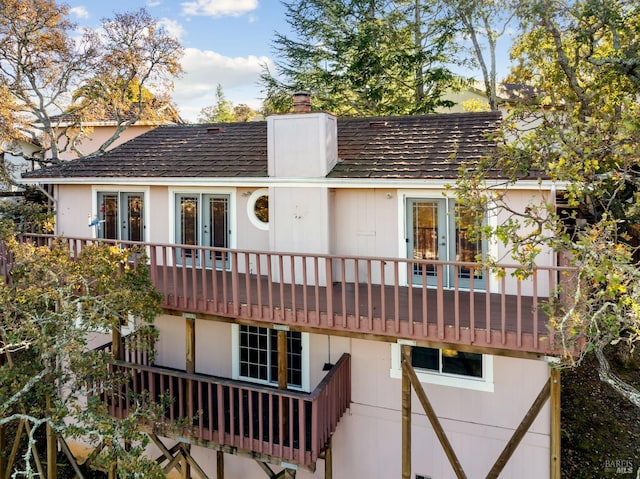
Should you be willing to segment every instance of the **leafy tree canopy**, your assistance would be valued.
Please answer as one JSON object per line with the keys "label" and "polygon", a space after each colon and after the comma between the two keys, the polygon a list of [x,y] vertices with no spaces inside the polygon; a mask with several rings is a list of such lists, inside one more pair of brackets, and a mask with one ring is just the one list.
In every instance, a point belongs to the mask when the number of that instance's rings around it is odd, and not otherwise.
{"label": "leafy tree canopy", "polygon": [[[107,463],[117,464],[120,476],[162,477],[158,465],[141,457],[147,440],[137,429],[139,419],[153,421],[157,412],[153,406],[146,406],[144,401],[134,401],[138,406],[131,417],[121,421],[111,417],[104,402],[100,401],[98,393],[104,388],[125,392],[121,382],[128,379],[110,367],[114,359],[108,351],[88,349],[88,338],[100,331],[119,330],[131,317],[135,318],[137,346],[140,350],[152,351],[155,336],[150,324],[159,311],[159,295],[153,288],[146,267],[132,267],[132,256],[141,253],[111,245],[85,246],[79,254],[72,255],[70,245],[62,241],[55,242],[52,247],[18,242],[12,235],[12,228],[4,223],[3,228],[3,253],[0,261],[12,260],[11,274],[0,281],[0,427],[13,425],[18,431],[26,430],[31,441],[38,434],[38,430],[46,425],[65,439],[80,437],[95,447],[101,443],[107,446],[102,454]],[[36,477],[32,457],[38,451],[26,446],[22,451],[22,461],[12,468],[27,477]]]}
{"label": "leafy tree canopy", "polygon": [[[129,13],[115,14],[113,18],[103,20],[101,28],[95,31],[85,30],[80,38],[76,40],[76,26],[68,20],[68,8],[51,0],[4,0],[0,20],[0,83],[0,122],[19,126],[28,136],[34,135],[40,148],[33,157],[42,162],[56,162],[62,151],[73,151],[78,155],[87,154],[78,150],[78,142],[83,136],[82,123],[96,119],[113,120],[116,126],[114,135],[97,148],[97,153],[105,150],[126,128],[140,119],[157,115],[169,102],[168,94],[172,86],[171,79],[183,71],[179,62],[183,48],[144,9]],[[153,90],[153,101],[149,100],[148,93]]]}
{"label": "leafy tree canopy", "polygon": [[[461,200],[470,208],[481,210],[488,204],[510,218],[496,227],[485,227],[481,232],[510,246],[513,257],[525,265],[533,266],[542,251],[562,252],[576,269],[575,277],[564,277],[571,286],[566,301],[550,305],[551,323],[559,344],[565,347],[567,364],[579,362],[572,354],[578,349],[585,353],[594,352],[599,360],[601,377],[640,408],[640,391],[611,372],[603,350],[612,345],[634,347],[640,339],[640,274],[638,249],[640,226],[640,118],[639,111],[640,63],[639,59],[640,11],[637,2],[605,0],[558,1],[538,0],[522,3],[518,11],[522,32],[512,51],[517,63],[510,80],[532,85],[539,94],[538,103],[520,106],[504,123],[501,149],[498,154],[462,172],[458,183]],[[530,174],[554,180],[563,191],[560,197],[566,206],[556,208],[554,197],[547,204],[532,204],[523,211],[513,211],[504,200],[504,192],[522,177]],[[486,180],[496,169],[506,175],[509,181],[490,187]]]}
{"label": "leafy tree canopy", "polygon": [[445,64],[450,58],[451,40],[454,30],[451,22],[439,16],[437,2],[419,1],[356,0],[327,2],[323,0],[297,0],[285,2],[287,20],[295,35],[291,37],[276,33],[274,47],[278,59],[275,72],[265,71],[261,78],[265,94],[264,114],[290,111],[292,92],[303,90],[312,92],[313,108],[330,111],[341,116],[357,116],[426,113],[448,103],[442,99],[443,92],[454,82],[453,76]]}

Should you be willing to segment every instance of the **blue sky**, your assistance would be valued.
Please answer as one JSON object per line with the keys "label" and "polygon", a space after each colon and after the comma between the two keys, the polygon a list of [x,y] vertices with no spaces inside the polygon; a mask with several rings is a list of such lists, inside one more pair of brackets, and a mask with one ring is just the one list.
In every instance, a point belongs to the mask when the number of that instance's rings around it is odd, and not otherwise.
{"label": "blue sky", "polygon": [[278,0],[76,0],[63,0],[69,6],[71,19],[81,26],[96,27],[102,18],[112,17],[115,12],[131,11],[144,7],[174,35],[179,39],[186,51],[182,61],[185,74],[176,81],[173,96],[182,116],[187,120],[195,121],[201,108],[215,103],[216,84],[221,84],[226,97],[235,104],[245,103],[257,109],[261,103],[261,92],[257,84],[262,64],[270,64],[272,55],[271,43],[275,32],[288,32],[288,26],[285,20],[284,8]]}
{"label": "blue sky", "polygon": [[[273,66],[272,55],[272,42],[275,31],[286,34],[290,31],[285,19],[285,10],[280,0],[59,0],[70,6],[70,17],[80,26],[97,27],[103,18],[112,17],[115,12],[132,11],[144,7],[167,28],[170,33],[179,39],[186,51],[182,61],[185,74],[175,81],[173,97],[183,118],[195,122],[201,109],[215,103],[216,86],[221,83],[225,95],[234,105],[245,103],[257,109],[262,105],[262,95],[258,82],[263,65]],[[499,79],[505,76],[507,71],[510,34],[498,40]],[[457,73],[481,79],[479,72],[461,71]]]}

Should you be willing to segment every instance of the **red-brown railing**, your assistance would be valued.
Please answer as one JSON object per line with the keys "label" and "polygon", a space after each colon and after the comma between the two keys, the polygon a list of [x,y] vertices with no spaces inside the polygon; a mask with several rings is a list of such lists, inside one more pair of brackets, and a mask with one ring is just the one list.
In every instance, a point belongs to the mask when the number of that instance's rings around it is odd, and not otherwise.
{"label": "red-brown railing", "polygon": [[[146,248],[152,280],[164,297],[163,306],[168,311],[190,312],[290,325],[309,330],[320,329],[338,334],[360,333],[372,337],[399,338],[454,345],[473,345],[486,348],[516,350],[547,354],[558,352],[548,328],[545,308],[571,269],[564,267],[540,267],[524,279],[515,274],[519,267],[504,264],[500,275],[471,263],[391,258],[280,253],[190,246],[186,245],[118,242],[122,246],[138,245]],[[76,254],[87,244],[98,240],[65,238],[71,251]],[[49,236],[24,235],[24,240],[48,245],[55,237]],[[444,283],[448,275],[451,284]]]}
{"label": "red-brown railing", "polygon": [[119,362],[114,366],[129,373],[130,380],[117,391],[103,391],[102,397],[114,417],[125,418],[138,401],[145,397],[163,406],[164,415],[154,426],[158,432],[237,448],[302,466],[313,465],[351,402],[350,355],[344,354],[311,394],[276,389],[244,382],[182,372],[153,366]]}

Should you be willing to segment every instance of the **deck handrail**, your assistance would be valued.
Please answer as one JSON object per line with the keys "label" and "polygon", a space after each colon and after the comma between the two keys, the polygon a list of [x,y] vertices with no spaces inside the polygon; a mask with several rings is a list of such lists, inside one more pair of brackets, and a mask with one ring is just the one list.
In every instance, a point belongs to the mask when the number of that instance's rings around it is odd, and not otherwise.
{"label": "deck handrail", "polygon": [[[166,311],[197,313],[262,322],[266,324],[284,324],[308,330],[320,329],[338,334],[361,334],[394,340],[398,339],[421,340],[455,346],[474,346],[480,349],[515,350],[544,354],[559,353],[553,334],[547,327],[548,318],[545,309],[569,282],[564,279],[573,269],[566,266],[539,266],[527,277],[516,275],[520,267],[515,264],[500,264],[503,275],[475,263],[390,257],[296,253],[221,248],[164,243],[152,243],[66,237],[70,251],[77,255],[86,244],[99,243],[146,248],[152,281],[163,296],[163,306]],[[41,244],[50,244],[58,237],[51,235],[23,235],[23,240]]]}
{"label": "deck handrail", "polygon": [[165,420],[154,425],[162,433],[171,433],[172,425],[177,424],[180,429],[176,432],[182,436],[187,434],[191,440],[209,441],[226,446],[236,447],[304,466],[311,466],[317,459],[350,403],[350,356],[346,352],[311,393],[278,389],[248,382],[199,374],[192,374],[161,367],[116,361],[114,367],[130,370],[131,380],[118,391],[103,391],[102,396],[114,417],[126,417],[138,395],[146,394],[159,403],[163,402],[164,392],[174,401],[165,408]]}

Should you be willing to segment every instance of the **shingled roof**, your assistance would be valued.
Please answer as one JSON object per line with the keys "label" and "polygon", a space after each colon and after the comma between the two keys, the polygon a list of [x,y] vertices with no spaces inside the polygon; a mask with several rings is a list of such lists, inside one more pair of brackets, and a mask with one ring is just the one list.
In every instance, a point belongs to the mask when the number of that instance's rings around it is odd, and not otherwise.
{"label": "shingled roof", "polygon": [[[458,168],[465,162],[477,160],[495,146],[487,135],[495,130],[500,120],[500,112],[484,112],[387,117],[338,119],[338,163],[327,177],[333,178],[450,179],[456,177]],[[173,125],[161,126],[97,157],[82,158],[28,173],[25,178],[192,178],[218,178],[267,177],[267,122],[246,122],[211,125]]]}

